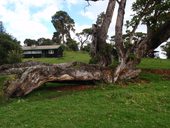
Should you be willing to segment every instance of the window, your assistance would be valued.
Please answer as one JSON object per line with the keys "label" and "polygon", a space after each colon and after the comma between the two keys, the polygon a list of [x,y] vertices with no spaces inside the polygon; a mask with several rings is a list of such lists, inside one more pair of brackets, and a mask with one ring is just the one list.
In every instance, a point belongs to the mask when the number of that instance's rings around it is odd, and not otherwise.
{"label": "window", "polygon": [[23,55],[24,54],[42,54],[42,51],[24,51]]}
{"label": "window", "polygon": [[48,50],[48,54],[54,54],[54,50]]}

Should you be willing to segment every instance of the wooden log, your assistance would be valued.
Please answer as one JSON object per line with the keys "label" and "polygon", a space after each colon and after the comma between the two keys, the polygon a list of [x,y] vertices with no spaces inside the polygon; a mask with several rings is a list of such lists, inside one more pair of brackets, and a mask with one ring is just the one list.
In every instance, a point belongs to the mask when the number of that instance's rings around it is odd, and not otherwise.
{"label": "wooden log", "polygon": [[[15,65],[11,65],[7,68],[8,67],[4,68],[0,67],[1,72],[0,73],[3,74],[15,74],[16,79],[8,80],[5,85],[4,91],[7,97],[13,97],[17,96],[17,97],[26,95],[33,91],[35,89],[41,86],[45,83],[54,81],[58,82],[65,81],[102,81],[108,83],[112,83],[113,81],[113,77],[114,73],[113,69],[105,67],[101,67],[97,65],[83,64],[85,63],[77,62],[58,64],[54,64],[34,63],[34,61],[32,66],[30,62],[28,63],[24,63]],[[13,68],[8,68],[11,67]]]}

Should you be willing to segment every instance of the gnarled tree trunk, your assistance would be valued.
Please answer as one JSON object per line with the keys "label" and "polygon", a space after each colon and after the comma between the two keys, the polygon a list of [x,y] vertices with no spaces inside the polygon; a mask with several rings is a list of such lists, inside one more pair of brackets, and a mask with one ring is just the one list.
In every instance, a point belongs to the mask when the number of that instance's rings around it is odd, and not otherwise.
{"label": "gnarled tree trunk", "polygon": [[116,0],[109,0],[109,1],[105,15],[104,19],[101,26],[95,25],[93,25],[93,39],[91,52],[92,60],[96,63],[102,66],[109,66],[107,65],[111,64],[111,52],[110,54],[107,50],[106,42],[108,30],[111,22],[115,6]]}
{"label": "gnarled tree trunk", "polygon": [[[124,18],[124,14],[125,10],[126,0],[122,0],[119,2],[119,6],[117,19],[115,31],[116,35],[115,36],[116,47],[119,58],[119,60],[120,64],[117,67],[114,74],[114,82],[124,79],[130,79],[139,75],[140,71],[140,70],[135,67],[140,63],[140,62],[142,58],[143,57],[151,50],[156,48],[165,41],[167,41],[170,36],[170,21],[167,21],[164,23],[158,28],[153,31],[154,30],[148,30],[147,37],[144,37],[146,38],[140,40],[130,48],[125,48],[122,35],[123,22]],[[136,25],[132,31],[131,36],[132,36],[136,29],[139,24],[139,20]],[[140,17],[140,21],[142,18],[143,17]],[[149,26],[148,29],[150,29]]]}
{"label": "gnarled tree trunk", "polygon": [[6,82],[4,91],[6,95],[6,96],[10,97],[15,96],[22,96],[26,95],[35,89],[43,85],[44,83],[52,81],[58,82],[65,81],[103,81],[107,83],[112,83],[113,81],[113,70],[109,68],[97,66],[98,65],[91,65],[78,62],[69,63],[59,64],[50,65],[42,63],[32,63],[32,67],[30,62],[26,63],[24,63],[12,65],[1,66],[0,69],[0,74],[12,74],[16,76]]}

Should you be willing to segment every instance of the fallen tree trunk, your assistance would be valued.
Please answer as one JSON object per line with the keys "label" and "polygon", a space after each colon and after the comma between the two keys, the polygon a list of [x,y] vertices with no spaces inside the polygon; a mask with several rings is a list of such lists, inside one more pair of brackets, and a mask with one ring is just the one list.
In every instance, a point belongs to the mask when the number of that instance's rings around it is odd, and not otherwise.
{"label": "fallen tree trunk", "polygon": [[114,70],[110,68],[105,67],[101,67],[97,65],[92,65],[86,64],[79,62],[67,63],[61,64],[57,64],[51,65],[53,64],[35,63],[33,62],[31,66],[31,62],[27,62],[29,63],[23,63],[15,65],[1,66],[0,69],[0,74],[14,74],[14,77],[6,82],[5,85],[4,91],[7,97],[15,97],[22,96],[26,95],[35,89],[47,82],[53,81],[57,82],[66,81],[103,81],[107,83],[111,83],[113,82],[113,78]]}

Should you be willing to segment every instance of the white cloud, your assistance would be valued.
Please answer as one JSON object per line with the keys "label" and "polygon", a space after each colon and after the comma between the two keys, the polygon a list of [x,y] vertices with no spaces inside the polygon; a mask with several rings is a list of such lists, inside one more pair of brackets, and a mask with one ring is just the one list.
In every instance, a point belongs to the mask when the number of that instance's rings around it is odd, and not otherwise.
{"label": "white cloud", "polygon": [[[91,2],[90,1],[90,6],[88,6],[83,9],[82,10],[80,13],[81,15],[92,20],[94,24],[96,21],[97,17],[101,12],[105,11],[107,6],[108,0],[104,0],[106,1]],[[87,3],[86,2],[84,6],[86,6]]]}
{"label": "white cloud", "polygon": [[[80,12],[82,16],[84,16],[92,20],[94,24],[96,21],[97,17],[101,12],[106,11],[107,6],[108,2],[108,0],[104,0],[106,1],[94,2],[90,2],[90,6],[86,7],[86,9],[84,12],[83,10]],[[118,4],[116,4],[112,20],[112,22],[108,31],[108,35],[111,36],[115,34],[115,28],[116,20],[117,16]],[[124,21],[124,25],[126,21],[126,20],[130,20],[132,17],[130,16],[134,13],[133,12],[131,9],[132,3],[136,1],[134,0],[130,0],[132,1],[127,1],[126,7]],[[139,28],[137,30],[139,31],[146,32],[146,28],[143,26],[139,26]],[[125,33],[126,28],[125,30],[125,26],[123,30]]]}
{"label": "white cloud", "polygon": [[[90,25],[96,22],[97,17],[101,12],[105,11],[108,3],[108,0],[101,1],[95,2],[90,2],[91,5],[86,7],[87,3],[83,0],[40,0],[42,1],[36,0],[0,0],[0,19],[4,24],[7,32],[10,33],[20,41],[24,41],[26,39],[24,38],[29,38],[36,39],[42,37],[51,38],[53,33],[55,30],[52,25],[51,22],[51,16],[57,11],[66,8],[70,10],[69,14],[71,11],[72,13],[71,7],[82,6],[82,8],[79,13],[81,15],[87,18],[88,22],[89,23],[89,19],[93,22],[90,24],[87,24],[87,23],[83,24],[76,23],[75,28],[76,28],[76,32],[80,32],[80,31],[85,28],[90,27],[92,26]],[[111,25],[109,31],[109,35],[113,35],[114,33],[114,29],[116,20],[116,16],[117,8],[115,8],[114,14]],[[134,0],[130,1],[128,1],[127,6],[125,18],[125,20],[130,18],[130,14],[132,13],[130,9],[131,4]],[[143,27],[138,29],[140,30],[144,30]],[[31,9],[35,9],[34,11]]]}
{"label": "white cloud", "polygon": [[74,5],[78,3],[79,2],[81,1],[79,0],[66,0],[68,4]]}
{"label": "white cloud", "polygon": [[82,25],[81,25],[77,23],[75,23],[75,29],[76,29],[75,33],[71,33],[71,37],[77,41],[78,41],[78,40],[75,34],[78,33],[80,33],[83,29],[88,28],[90,28],[92,26],[87,24],[85,25],[86,24]]}
{"label": "white cloud", "polygon": [[[41,0],[41,3],[40,1],[30,0],[1,0],[0,3],[0,20],[2,20],[5,25],[6,29],[7,32],[11,34],[15,37],[22,42],[26,39],[24,38],[29,38],[36,39],[42,37],[50,38],[52,37],[52,33],[49,32],[49,29],[47,25],[46,27],[44,23],[50,22],[49,23],[52,27],[51,20],[51,16],[62,7],[61,2],[62,4],[62,0],[57,0],[57,2],[54,0]],[[32,12],[31,7],[35,7],[34,8],[38,7],[42,8],[36,12]],[[12,6],[12,10],[11,8]]]}

